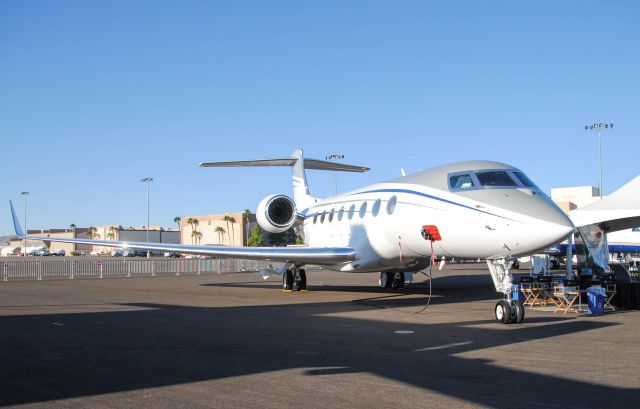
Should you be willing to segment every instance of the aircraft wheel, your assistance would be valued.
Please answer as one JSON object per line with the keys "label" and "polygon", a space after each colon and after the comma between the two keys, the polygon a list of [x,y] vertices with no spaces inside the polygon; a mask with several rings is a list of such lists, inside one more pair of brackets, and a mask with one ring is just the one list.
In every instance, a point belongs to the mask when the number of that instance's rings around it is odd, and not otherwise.
{"label": "aircraft wheel", "polygon": [[520,269],[520,265],[519,260],[516,259],[513,263],[511,267],[511,268],[515,270],[519,270]]}
{"label": "aircraft wheel", "polygon": [[512,315],[511,313],[513,323],[520,323],[524,320],[525,314],[525,310],[523,305],[521,301],[517,300],[513,300],[511,301],[511,305]]}
{"label": "aircraft wheel", "polygon": [[399,273],[396,273],[393,275],[392,288],[397,288],[399,289],[404,287],[405,281],[405,277],[403,272]]}
{"label": "aircraft wheel", "polygon": [[304,269],[300,269],[299,272],[299,276],[300,280],[298,284],[298,290],[301,291],[305,291],[307,288],[307,283],[306,272]]}
{"label": "aircraft wheel", "polygon": [[291,291],[293,287],[293,272],[290,270],[286,270],[283,274],[283,291]]}
{"label": "aircraft wheel", "polygon": [[499,300],[496,304],[494,309],[496,321],[503,324],[511,323],[511,308],[509,303],[505,300]]}
{"label": "aircraft wheel", "polygon": [[379,284],[381,288],[391,288],[391,287],[393,280],[393,273],[387,272],[381,272],[380,275]]}

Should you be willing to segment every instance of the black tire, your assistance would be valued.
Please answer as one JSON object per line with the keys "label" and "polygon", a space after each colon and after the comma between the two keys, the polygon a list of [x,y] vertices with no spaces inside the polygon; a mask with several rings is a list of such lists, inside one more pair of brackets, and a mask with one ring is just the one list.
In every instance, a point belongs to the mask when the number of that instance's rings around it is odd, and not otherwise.
{"label": "black tire", "polygon": [[291,291],[293,287],[293,272],[289,270],[288,270],[283,273],[283,291]]}
{"label": "black tire", "polygon": [[300,282],[299,280],[298,289],[300,291],[306,291],[307,287],[307,281],[306,272],[304,269],[300,269],[299,272]]}
{"label": "black tire", "polygon": [[386,289],[391,288],[393,281],[393,273],[387,272],[381,272],[380,275],[379,283],[381,288],[385,288]]}
{"label": "black tire", "polygon": [[519,270],[520,268],[520,264],[518,260],[516,259],[513,263],[511,267],[511,268],[515,270]]}
{"label": "black tire", "polygon": [[398,289],[400,289],[404,287],[405,281],[405,277],[403,272],[401,273],[397,273],[393,274],[393,280],[392,287]]}
{"label": "black tire", "polygon": [[511,310],[510,303],[505,300],[499,300],[496,304],[494,310],[495,317],[496,321],[503,324],[507,324],[511,322],[512,315]]}
{"label": "black tire", "polygon": [[525,314],[525,310],[523,305],[521,301],[519,300],[513,300],[511,301],[512,319],[512,323],[520,323],[524,320]]}

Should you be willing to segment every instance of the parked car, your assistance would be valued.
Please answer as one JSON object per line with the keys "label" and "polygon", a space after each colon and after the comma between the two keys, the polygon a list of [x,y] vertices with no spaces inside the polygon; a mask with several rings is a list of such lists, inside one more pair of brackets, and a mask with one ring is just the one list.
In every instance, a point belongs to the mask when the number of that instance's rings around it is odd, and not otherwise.
{"label": "parked car", "polygon": [[165,252],[164,255],[164,257],[169,258],[180,258],[180,254],[175,252]]}
{"label": "parked car", "polygon": [[31,255],[36,256],[49,256],[49,254],[48,250],[44,249],[40,249],[42,250],[33,251]]}
{"label": "parked car", "polygon": [[52,256],[66,256],[66,253],[64,249],[55,249],[49,254]]}
{"label": "parked car", "polygon": [[107,254],[107,252],[103,250],[94,250],[89,253],[90,256],[102,256]]}
{"label": "parked car", "polygon": [[132,249],[124,249],[122,255],[124,257],[135,257],[136,255],[136,250]]}
{"label": "parked car", "polygon": [[120,257],[124,255],[124,250],[119,248],[111,251],[111,253],[110,253],[112,257]]}

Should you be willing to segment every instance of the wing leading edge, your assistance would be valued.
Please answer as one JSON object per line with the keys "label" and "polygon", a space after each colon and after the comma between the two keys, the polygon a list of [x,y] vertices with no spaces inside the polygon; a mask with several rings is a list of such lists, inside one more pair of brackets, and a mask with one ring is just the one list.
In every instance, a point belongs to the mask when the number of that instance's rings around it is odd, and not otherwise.
{"label": "wing leading edge", "polygon": [[354,249],[346,247],[240,247],[187,245],[163,243],[129,242],[65,238],[34,236],[29,236],[25,234],[19,223],[12,203],[10,202],[11,211],[16,235],[21,239],[71,243],[112,247],[130,248],[157,251],[214,256],[219,257],[263,260],[301,264],[308,264],[331,265],[349,262],[355,259],[356,253]]}

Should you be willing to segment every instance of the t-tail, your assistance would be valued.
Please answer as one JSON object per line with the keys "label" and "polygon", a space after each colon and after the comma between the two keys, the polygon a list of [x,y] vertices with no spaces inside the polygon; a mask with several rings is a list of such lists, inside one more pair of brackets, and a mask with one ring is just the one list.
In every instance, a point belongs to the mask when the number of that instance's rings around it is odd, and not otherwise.
{"label": "t-tail", "polygon": [[301,148],[297,148],[292,154],[292,156],[287,158],[281,158],[254,160],[249,160],[218,162],[210,162],[200,163],[200,167],[233,167],[256,166],[290,166],[292,169],[292,175],[293,193],[295,204],[298,209],[306,209],[316,203],[317,199],[311,196],[306,177],[306,169],[342,171],[353,172],[364,172],[370,170],[366,167],[350,165],[315,159],[304,158],[303,151]]}

